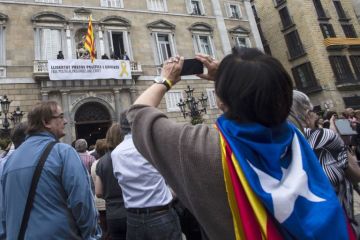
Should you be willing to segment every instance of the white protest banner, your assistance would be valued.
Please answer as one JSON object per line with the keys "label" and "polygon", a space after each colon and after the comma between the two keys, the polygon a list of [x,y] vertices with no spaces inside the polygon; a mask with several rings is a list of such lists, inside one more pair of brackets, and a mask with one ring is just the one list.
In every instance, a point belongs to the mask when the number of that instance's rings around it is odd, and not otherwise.
{"label": "white protest banner", "polygon": [[91,60],[77,59],[70,59],[68,60],[48,60],[48,68],[49,76],[50,80],[84,80],[107,79],[131,79],[131,68],[130,61],[122,60],[96,60],[91,64]]}

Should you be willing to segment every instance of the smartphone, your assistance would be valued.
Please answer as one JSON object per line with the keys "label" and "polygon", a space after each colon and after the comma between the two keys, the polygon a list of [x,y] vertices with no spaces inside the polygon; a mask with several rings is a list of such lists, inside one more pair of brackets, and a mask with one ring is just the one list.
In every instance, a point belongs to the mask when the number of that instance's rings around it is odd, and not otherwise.
{"label": "smartphone", "polygon": [[357,132],[351,127],[350,122],[348,119],[335,119],[335,125],[340,135],[344,136],[357,135]]}
{"label": "smartphone", "polygon": [[187,75],[202,74],[204,70],[204,67],[202,62],[196,59],[185,59],[183,65],[182,70],[180,74],[182,76]]}

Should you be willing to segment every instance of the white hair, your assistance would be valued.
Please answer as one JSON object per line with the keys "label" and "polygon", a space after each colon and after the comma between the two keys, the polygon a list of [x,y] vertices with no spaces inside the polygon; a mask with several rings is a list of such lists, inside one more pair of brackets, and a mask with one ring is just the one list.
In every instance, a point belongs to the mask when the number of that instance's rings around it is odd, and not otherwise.
{"label": "white hair", "polygon": [[86,152],[87,148],[87,141],[84,139],[78,139],[77,141],[76,139],[75,146],[76,151],[81,153]]}
{"label": "white hair", "polygon": [[292,115],[296,117],[300,122],[303,126],[306,126],[306,121],[305,121],[307,113],[312,110],[313,110],[313,106],[308,96],[302,92],[295,90],[293,90],[293,100],[291,110]]}

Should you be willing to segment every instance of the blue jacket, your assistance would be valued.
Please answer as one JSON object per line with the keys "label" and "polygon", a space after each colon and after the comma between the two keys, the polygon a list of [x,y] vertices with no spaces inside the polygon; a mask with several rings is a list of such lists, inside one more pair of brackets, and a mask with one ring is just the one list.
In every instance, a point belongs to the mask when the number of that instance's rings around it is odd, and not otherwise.
{"label": "blue jacket", "polygon": [[[100,228],[98,224],[98,216],[90,186],[90,181],[89,176],[77,153],[70,145],[62,143],[57,143],[51,151],[45,163],[35,194],[33,206],[25,235],[25,239],[99,239],[101,234]],[[33,174],[40,156],[48,143],[57,139],[53,135],[47,132],[43,132],[36,135],[28,136],[26,140],[11,156],[5,164],[1,182],[3,187],[3,191],[0,209],[1,212],[0,217],[1,222],[0,227],[0,239],[17,239],[26,202]]]}

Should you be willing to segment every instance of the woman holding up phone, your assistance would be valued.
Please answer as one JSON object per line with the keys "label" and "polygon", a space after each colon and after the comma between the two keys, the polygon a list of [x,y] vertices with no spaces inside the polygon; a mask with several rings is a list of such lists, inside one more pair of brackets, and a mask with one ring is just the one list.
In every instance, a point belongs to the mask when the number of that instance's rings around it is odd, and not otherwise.
{"label": "woman holding up phone", "polygon": [[174,122],[156,108],[168,90],[181,80],[180,74],[184,61],[182,57],[172,58],[166,61],[161,74],[163,81],[158,81],[143,92],[128,111],[127,117],[132,126],[133,140],[138,151],[157,168],[185,206],[189,209],[199,222],[209,239],[349,239],[353,232],[349,231],[345,215],[328,180],[322,170],[315,155],[303,135],[292,125],[286,121],[292,104],[292,80],[278,60],[253,48],[236,48],[219,63],[210,56],[199,55],[195,56],[208,69],[207,74],[197,75],[214,82],[218,107],[225,113],[216,120],[216,126],[204,124],[193,125]]}
{"label": "woman holding up phone", "polygon": [[330,129],[325,128],[321,129],[316,127],[315,123],[318,118],[317,114],[313,112],[313,106],[308,96],[301,92],[294,90],[293,93],[293,103],[291,111],[293,112],[304,129],[305,135],[310,145],[319,159],[321,165],[325,173],[331,182],[341,204],[345,210],[348,217],[352,220],[354,220],[354,215],[352,205],[353,198],[352,183],[356,183],[360,182],[360,168],[354,155],[348,151],[341,137],[336,130],[331,130],[335,125],[334,123],[336,119],[335,114],[332,115],[330,119]]}

